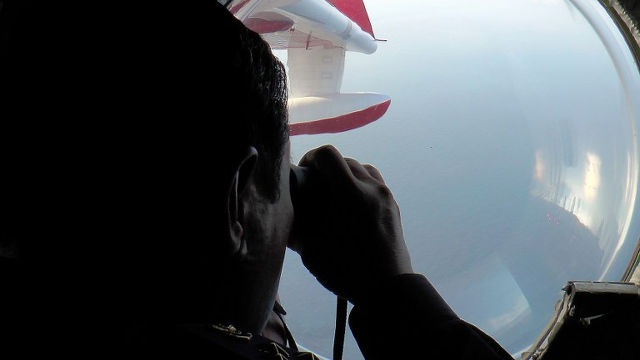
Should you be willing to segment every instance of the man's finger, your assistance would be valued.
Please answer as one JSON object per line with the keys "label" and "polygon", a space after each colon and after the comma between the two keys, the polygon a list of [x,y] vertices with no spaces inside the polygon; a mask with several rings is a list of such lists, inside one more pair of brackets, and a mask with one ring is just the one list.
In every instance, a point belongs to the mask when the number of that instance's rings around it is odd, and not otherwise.
{"label": "man's finger", "polygon": [[383,177],[378,169],[373,166],[369,164],[362,165],[368,172],[370,176],[382,183],[385,184],[384,178]]}
{"label": "man's finger", "polygon": [[345,158],[345,160],[354,176],[360,180],[365,181],[371,179],[371,175],[370,174],[365,167],[356,160],[351,158]]}
{"label": "man's finger", "polygon": [[331,153],[335,152],[340,153],[331,145],[324,145],[322,146],[311,150],[304,154],[300,161],[299,161],[298,165],[302,167],[303,166],[309,167],[314,165],[320,153]]}
{"label": "man's finger", "polygon": [[317,171],[325,178],[329,181],[335,184],[340,183],[354,183],[355,177],[351,171],[350,167],[337,149],[330,145],[326,145],[307,152],[299,162],[299,166],[303,167],[307,167]]}

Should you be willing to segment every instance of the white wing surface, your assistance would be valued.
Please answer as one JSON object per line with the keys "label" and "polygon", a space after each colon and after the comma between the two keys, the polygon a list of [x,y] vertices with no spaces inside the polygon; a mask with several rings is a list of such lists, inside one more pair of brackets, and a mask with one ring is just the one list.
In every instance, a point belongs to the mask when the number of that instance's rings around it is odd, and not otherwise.
{"label": "white wing surface", "polygon": [[330,133],[342,132],[363,126],[381,118],[389,107],[391,99],[385,95],[370,93],[358,93],[344,94],[340,92],[344,70],[345,55],[347,51],[353,51],[370,54],[376,51],[377,43],[362,0],[236,0],[230,1],[218,0],[224,5],[249,28],[258,33],[275,49],[288,49],[289,101],[289,118],[291,135]]}

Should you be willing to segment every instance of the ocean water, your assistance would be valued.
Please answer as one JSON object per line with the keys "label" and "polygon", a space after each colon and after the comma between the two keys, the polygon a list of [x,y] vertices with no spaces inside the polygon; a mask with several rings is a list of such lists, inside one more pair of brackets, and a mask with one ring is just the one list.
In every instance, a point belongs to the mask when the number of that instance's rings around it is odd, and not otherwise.
{"label": "ocean water", "polygon": [[[456,312],[497,339],[509,352],[517,353],[535,341],[551,317],[564,284],[570,280],[619,280],[639,235],[635,209],[638,168],[637,142],[634,135],[639,116],[608,52],[592,26],[570,2],[547,0],[438,1],[420,2],[400,0],[391,4],[381,1],[365,1],[377,36],[387,39],[373,55],[347,54],[342,92],[371,91],[390,95],[393,101],[385,117],[371,124],[345,133],[292,137],[292,158],[296,163],[306,151],[324,144],[333,144],[345,155],[376,166],[381,171],[401,209],[404,231],[415,271],[426,275]],[[294,335],[301,344],[327,357],[331,354],[335,316],[335,297],[316,282],[293,252],[287,252],[279,293]],[[345,347],[345,359],[362,358],[350,334]]]}

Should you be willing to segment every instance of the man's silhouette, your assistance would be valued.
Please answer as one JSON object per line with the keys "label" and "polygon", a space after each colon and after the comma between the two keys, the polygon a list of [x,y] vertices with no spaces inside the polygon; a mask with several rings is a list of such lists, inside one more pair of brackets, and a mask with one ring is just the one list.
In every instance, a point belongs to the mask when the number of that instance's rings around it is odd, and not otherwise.
{"label": "man's silhouette", "polygon": [[457,317],[422,275],[414,274],[402,233],[399,210],[381,174],[373,167],[344,157],[331,145],[311,151],[300,162],[310,176],[304,192],[292,203],[284,68],[260,36],[247,29],[215,1],[161,3],[91,4],[73,5],[3,1],[3,59],[8,76],[4,85],[11,95],[3,112],[4,164],[9,183],[3,208],[5,238],[19,239],[20,260],[13,268],[21,281],[11,287],[11,319],[2,326],[13,338],[11,345],[24,354],[53,352],[90,357],[112,351],[117,356],[132,355],[245,359],[301,357],[294,349],[278,347],[260,335],[273,309],[286,245],[299,252],[305,265],[327,289],[355,304],[349,323],[366,359],[419,358],[509,358],[508,354],[482,332]]}

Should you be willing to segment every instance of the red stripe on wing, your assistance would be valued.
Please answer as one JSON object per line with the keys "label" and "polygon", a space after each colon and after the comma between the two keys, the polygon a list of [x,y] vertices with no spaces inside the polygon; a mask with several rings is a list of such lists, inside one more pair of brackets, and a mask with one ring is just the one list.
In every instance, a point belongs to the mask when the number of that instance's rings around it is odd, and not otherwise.
{"label": "red stripe on wing", "polygon": [[245,0],[240,3],[230,8],[232,9],[228,10],[233,14],[235,15],[238,11],[250,2],[250,0]]}
{"label": "red stripe on wing", "polygon": [[246,27],[257,33],[261,34],[272,33],[276,32],[289,30],[293,25],[293,21],[266,20],[259,18],[248,18],[244,23]]}
{"label": "red stripe on wing", "polygon": [[337,133],[346,131],[361,127],[377,120],[385,114],[390,105],[391,99],[379,104],[375,105],[365,109],[336,117],[299,123],[290,124],[290,136],[301,135],[308,135],[326,133]]}
{"label": "red stripe on wing", "polygon": [[375,38],[370,20],[364,4],[362,0],[326,0],[335,6],[339,10],[353,21],[357,23],[361,28],[364,31],[370,34]]}

